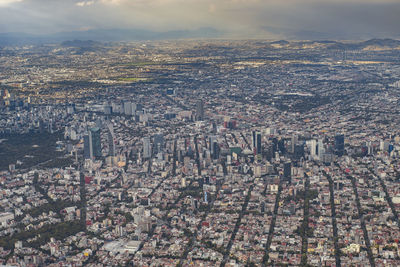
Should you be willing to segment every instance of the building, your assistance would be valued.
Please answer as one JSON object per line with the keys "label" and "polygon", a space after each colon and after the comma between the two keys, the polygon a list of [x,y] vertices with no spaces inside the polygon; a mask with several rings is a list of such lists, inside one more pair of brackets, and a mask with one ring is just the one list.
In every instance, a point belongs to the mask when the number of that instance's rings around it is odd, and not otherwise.
{"label": "building", "polygon": [[10,223],[10,221],[14,220],[14,214],[9,212],[4,212],[6,213],[1,213],[0,216],[0,226],[5,227]]}
{"label": "building", "polygon": [[214,159],[218,159],[219,155],[219,146],[217,141],[217,137],[215,136],[211,136],[209,139],[209,147],[210,153],[213,158]]}
{"label": "building", "polygon": [[143,143],[143,157],[144,159],[148,159],[151,158],[151,145],[150,138],[148,137],[144,137],[142,141]]}
{"label": "building", "polygon": [[198,100],[196,106],[196,120],[197,120],[201,121],[204,120],[204,104],[202,100]]}
{"label": "building", "polygon": [[296,146],[298,142],[298,137],[297,135],[293,135],[291,141],[291,153],[294,154],[295,152]]}
{"label": "building", "polygon": [[323,142],[322,138],[321,140],[320,138],[318,141],[318,145],[317,152],[319,161],[320,160],[322,160],[322,158],[325,152],[325,148]]}
{"label": "building", "polygon": [[310,147],[311,145],[310,151],[310,155],[314,158],[317,154],[317,141],[313,139],[313,140],[310,141]]}
{"label": "building", "polygon": [[91,128],[89,132],[90,132],[92,138],[92,142],[93,156],[96,157],[100,157],[102,156],[101,151],[101,146],[100,129],[98,128]]}
{"label": "building", "polygon": [[115,135],[113,130],[113,126],[110,122],[107,126],[108,128],[108,137],[107,135],[108,147],[109,151],[108,152],[108,156],[110,156],[115,157],[116,153],[115,152]]}
{"label": "building", "polygon": [[132,103],[128,101],[123,103],[124,114],[127,115],[133,115],[133,110]]}
{"label": "building", "polygon": [[156,134],[155,136],[154,134],[154,139],[153,150],[154,154],[157,154],[164,151],[164,136],[161,134]]}
{"label": "building", "polygon": [[87,159],[92,159],[97,157],[101,157],[101,148],[100,129],[98,128],[93,128],[89,129],[88,134],[84,136],[84,158]]}
{"label": "building", "polygon": [[84,157],[85,159],[89,159],[93,158],[93,152],[91,144],[91,136],[92,135],[88,134],[84,136]]}
{"label": "building", "polygon": [[220,149],[219,145],[217,141],[214,141],[212,145],[213,147],[213,155],[212,153],[213,159],[219,159]]}
{"label": "building", "polygon": [[344,155],[344,135],[336,135],[335,138],[334,146],[335,150],[335,154],[340,157]]}
{"label": "building", "polygon": [[285,162],[284,164],[283,173],[284,179],[290,182],[291,182],[291,171],[292,169],[291,162]]}
{"label": "building", "polygon": [[252,133],[252,144],[253,152],[256,154],[261,154],[262,152],[262,137],[260,132],[254,131]]}

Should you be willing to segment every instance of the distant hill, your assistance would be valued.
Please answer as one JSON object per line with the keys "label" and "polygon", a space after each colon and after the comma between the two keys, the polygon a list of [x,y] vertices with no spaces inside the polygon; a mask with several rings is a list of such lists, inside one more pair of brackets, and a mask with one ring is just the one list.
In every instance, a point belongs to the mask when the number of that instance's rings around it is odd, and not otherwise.
{"label": "distant hill", "polygon": [[302,41],[290,41],[282,40],[270,42],[271,45],[287,45],[293,48],[298,48],[306,45],[317,46],[329,49],[336,50],[360,50],[371,47],[374,48],[400,48],[400,40],[390,39],[371,39],[371,40],[356,42],[344,42],[329,40]]}
{"label": "distant hill", "polygon": [[389,39],[372,39],[366,41],[355,43],[347,43],[337,42],[334,44],[330,46],[328,46],[329,49],[348,50],[360,50],[369,47],[391,48],[395,48],[400,47],[400,42],[399,40]]}
{"label": "distant hill", "polygon": [[90,40],[85,41],[83,40],[74,40],[72,41],[65,41],[61,43],[61,46],[68,47],[74,47],[85,48],[97,46],[101,45],[101,43]]}
{"label": "distant hill", "polygon": [[[91,40],[95,42],[106,42],[129,41],[161,40],[175,39],[208,38],[216,38],[221,37],[223,33],[213,28],[202,28],[194,30],[183,30],[160,32],[136,29],[103,29],[83,31],[62,32],[48,35],[34,35],[23,33],[0,33],[0,46],[15,45],[37,44],[54,43],[62,43],[71,40]],[[69,43],[70,45],[74,43]]]}
{"label": "distant hill", "polygon": [[270,43],[270,44],[275,45],[286,45],[290,44],[288,41],[284,40],[278,40],[280,41],[275,41]]}

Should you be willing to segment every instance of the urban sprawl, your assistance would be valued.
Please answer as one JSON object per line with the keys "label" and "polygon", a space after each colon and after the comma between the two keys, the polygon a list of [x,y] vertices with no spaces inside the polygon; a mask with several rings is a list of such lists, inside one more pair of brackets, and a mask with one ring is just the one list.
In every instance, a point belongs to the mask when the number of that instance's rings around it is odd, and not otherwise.
{"label": "urban sprawl", "polygon": [[0,48],[0,264],[14,266],[400,266],[400,115],[400,42],[392,40],[372,40],[363,42],[209,41],[204,40],[101,44],[89,41],[72,41],[57,45],[6,47]]}

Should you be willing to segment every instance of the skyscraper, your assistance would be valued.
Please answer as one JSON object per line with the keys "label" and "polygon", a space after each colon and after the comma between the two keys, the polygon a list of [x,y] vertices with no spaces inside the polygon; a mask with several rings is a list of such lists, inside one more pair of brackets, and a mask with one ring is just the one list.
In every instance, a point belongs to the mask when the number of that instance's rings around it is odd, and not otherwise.
{"label": "skyscraper", "polygon": [[318,141],[318,156],[319,160],[322,160],[323,156],[325,152],[325,148],[323,142],[322,138],[321,140],[320,138]]}
{"label": "skyscraper", "polygon": [[334,149],[335,147],[335,154],[340,157],[344,155],[344,135],[336,135],[335,138]]}
{"label": "skyscraper", "polygon": [[213,159],[218,159],[219,157],[220,148],[217,141],[214,141],[213,146]]}
{"label": "skyscraper", "polygon": [[215,150],[216,146],[214,145],[215,143],[218,144],[217,141],[217,140],[216,136],[212,136],[210,137],[209,138],[209,149],[211,153],[211,155],[214,155],[216,151]]}
{"label": "skyscraper", "polygon": [[93,154],[93,157],[101,157],[101,144],[100,133],[100,129],[98,128],[92,128],[89,130],[91,137],[91,142]]}
{"label": "skyscraper", "polygon": [[313,139],[312,141],[311,139],[311,148],[310,153],[312,157],[315,157],[317,154],[317,141]]}
{"label": "skyscraper", "polygon": [[108,129],[108,149],[109,147],[108,156],[116,157],[115,156],[115,137],[113,129],[113,125],[110,123],[107,125]]}
{"label": "skyscraper", "polygon": [[262,137],[260,132],[254,131],[252,133],[252,144],[253,152],[256,154],[261,154],[262,150],[262,144],[261,146]]}
{"label": "skyscraper", "polygon": [[285,179],[286,180],[290,182],[291,182],[291,162],[285,162],[284,165],[284,171],[283,175]]}
{"label": "skyscraper", "polygon": [[153,150],[154,154],[157,154],[163,151],[164,143],[164,138],[162,134],[156,134],[154,137],[154,148]]}
{"label": "skyscraper", "polygon": [[126,115],[131,115],[133,114],[132,109],[133,111],[132,104],[132,103],[128,101],[124,102],[123,103],[123,107],[125,116]]}
{"label": "skyscraper", "polygon": [[298,137],[295,133],[292,137],[291,142],[291,153],[294,154],[295,152],[295,148],[297,144],[298,140]]}
{"label": "skyscraper", "polygon": [[92,159],[96,157],[101,157],[101,146],[100,133],[100,129],[98,128],[93,128],[89,129],[88,134],[84,136],[84,158],[87,159]]}
{"label": "skyscraper", "polygon": [[84,136],[84,157],[85,159],[89,159],[93,158],[93,152],[91,142],[91,137],[90,133]]}
{"label": "skyscraper", "polygon": [[196,120],[204,120],[204,104],[202,100],[198,100],[196,106]]}
{"label": "skyscraper", "polygon": [[262,150],[261,152],[262,145],[261,144],[262,137],[260,132],[257,132],[256,137],[256,150],[257,154],[261,154]]}
{"label": "skyscraper", "polygon": [[142,141],[143,143],[143,157],[144,159],[148,159],[151,158],[151,147],[150,138],[148,137],[144,137]]}

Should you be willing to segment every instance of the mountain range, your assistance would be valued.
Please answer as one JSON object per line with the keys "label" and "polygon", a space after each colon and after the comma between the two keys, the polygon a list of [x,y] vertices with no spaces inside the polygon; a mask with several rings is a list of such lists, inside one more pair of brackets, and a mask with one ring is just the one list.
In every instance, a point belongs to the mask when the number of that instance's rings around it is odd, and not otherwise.
{"label": "mountain range", "polygon": [[70,40],[89,40],[101,42],[133,41],[181,39],[212,38],[217,38],[222,36],[223,33],[213,28],[200,28],[195,30],[181,30],[161,32],[147,30],[133,29],[125,30],[127,29],[102,29],[82,31],[60,32],[61,33],[37,35],[17,32],[11,33],[0,33],[0,46],[17,45],[21,45],[55,43],[61,43]]}

